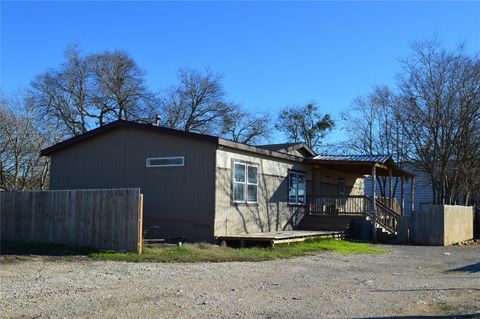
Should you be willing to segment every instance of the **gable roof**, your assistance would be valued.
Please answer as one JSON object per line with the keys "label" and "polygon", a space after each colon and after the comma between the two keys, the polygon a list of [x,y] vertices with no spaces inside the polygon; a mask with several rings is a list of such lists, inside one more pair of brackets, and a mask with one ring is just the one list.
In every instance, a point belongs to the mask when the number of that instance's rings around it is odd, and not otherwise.
{"label": "gable roof", "polygon": [[211,143],[225,147],[236,149],[276,158],[299,162],[303,161],[303,158],[293,155],[273,150],[266,149],[249,145],[228,140],[215,136],[204,134],[183,131],[144,123],[122,120],[118,120],[88,131],[80,135],[73,137],[41,150],[40,155],[43,156],[49,156],[55,152],[79,143],[109,131],[120,128],[135,128],[143,130],[151,131],[169,135],[189,138]]}
{"label": "gable roof", "polygon": [[208,135],[189,132],[171,129],[154,125],[123,120],[118,120],[86,132],[80,135],[73,137],[41,150],[41,156],[48,156],[57,151],[91,138],[109,131],[119,128],[129,127],[152,131],[170,135],[174,135],[197,139],[208,142],[217,143],[218,137]]}
{"label": "gable roof", "polygon": [[258,147],[270,150],[282,152],[288,152],[294,150],[296,150],[300,152],[305,157],[311,157],[316,155],[316,153],[306,144],[302,142],[298,142],[294,143],[286,143],[274,144],[260,145],[256,147]]}
{"label": "gable roof", "polygon": [[[377,175],[384,175],[388,174],[388,169],[391,168],[394,176],[412,176],[414,175],[397,167],[392,157],[388,155],[317,155],[304,143],[291,143],[273,144],[258,146],[253,146],[228,140],[215,136],[204,134],[183,131],[144,123],[122,120],[115,121],[66,140],[41,150],[40,156],[49,156],[57,151],[61,150],[104,133],[120,128],[135,128],[170,135],[194,139],[215,144],[221,148],[227,148],[244,151],[273,158],[278,159],[302,163],[319,164],[326,168],[339,169],[352,173],[369,175],[372,165],[378,166]],[[301,157],[286,153],[293,149],[297,150],[302,149],[312,156]]]}

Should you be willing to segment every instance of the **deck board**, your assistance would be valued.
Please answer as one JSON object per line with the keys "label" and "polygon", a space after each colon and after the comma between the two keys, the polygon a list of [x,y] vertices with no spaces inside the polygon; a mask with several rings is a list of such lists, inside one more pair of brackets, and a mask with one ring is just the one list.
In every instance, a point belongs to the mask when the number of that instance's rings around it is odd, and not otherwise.
{"label": "deck board", "polygon": [[310,238],[320,238],[325,237],[329,238],[336,237],[341,237],[344,232],[342,231],[307,231],[296,230],[292,231],[285,231],[265,232],[245,234],[241,234],[220,236],[217,237],[217,240],[222,241],[235,241],[262,242],[266,241],[272,244],[295,242],[303,241]]}

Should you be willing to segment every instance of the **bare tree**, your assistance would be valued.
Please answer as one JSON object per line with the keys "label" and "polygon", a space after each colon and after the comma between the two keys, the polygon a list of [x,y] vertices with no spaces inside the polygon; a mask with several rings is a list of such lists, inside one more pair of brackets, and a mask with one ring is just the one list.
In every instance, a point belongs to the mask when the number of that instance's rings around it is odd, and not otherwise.
{"label": "bare tree", "polygon": [[116,119],[134,119],[144,117],[154,99],[154,95],[147,89],[143,79],[144,73],[132,58],[122,51],[108,52],[92,55],[84,55],[77,46],[72,46],[66,50],[65,56],[66,60],[58,68],[49,70],[35,78],[32,82],[31,98],[36,109],[44,116],[44,120],[54,122],[69,135],[77,135],[83,133],[96,126],[105,124]]}
{"label": "bare tree", "polygon": [[39,157],[40,149],[50,143],[51,131],[45,133],[38,129],[39,125],[36,118],[33,113],[29,111],[23,98],[15,100],[9,99],[2,95],[0,99],[0,188],[7,190],[16,190],[45,189],[48,184],[47,178],[48,172],[48,159]]}
{"label": "bare tree", "polygon": [[231,106],[232,110],[225,119],[222,133],[225,138],[241,143],[252,144],[257,144],[268,139],[270,131],[269,124],[269,117],[266,115],[255,115],[242,110],[239,106]]}
{"label": "bare tree", "polygon": [[287,107],[280,112],[275,128],[280,131],[286,134],[289,141],[294,142],[305,142],[308,146],[314,150],[316,150],[320,147],[322,140],[326,135],[334,126],[334,122],[328,114],[324,115],[320,114],[318,107],[315,104],[311,103],[304,106]]}
{"label": "bare tree", "polygon": [[[413,43],[411,56],[402,61],[402,70],[398,75],[398,86],[395,91],[377,86],[369,96],[358,98],[349,112],[343,114],[350,140],[347,144],[349,148],[361,153],[371,154],[376,153],[393,155],[400,164],[408,162],[429,175],[431,180],[434,203],[449,203],[464,202],[468,204],[479,202],[480,179],[476,173],[480,170],[480,66],[478,55],[468,56],[461,45],[454,51],[445,50],[435,38],[435,40]],[[380,190],[385,193],[385,181],[379,180]]]}
{"label": "bare tree", "polygon": [[458,198],[459,190],[467,191],[474,188],[478,185],[478,179],[471,180],[470,175],[477,170],[480,164],[479,150],[480,110],[480,66],[478,56],[468,56],[461,45],[454,53],[442,48],[437,40],[412,44],[413,54],[402,62],[403,70],[399,77],[399,102],[396,108],[396,116],[413,148],[412,161],[421,169],[430,175],[435,203],[454,203]]}
{"label": "bare tree", "polygon": [[202,72],[192,69],[181,69],[178,73],[178,79],[179,83],[170,88],[162,100],[161,110],[162,118],[162,124],[168,127],[185,131],[205,133],[219,133],[223,127],[223,123],[225,119],[231,111],[229,104],[225,101],[225,95],[223,87],[221,83],[221,76],[209,70]]}
{"label": "bare tree", "polygon": [[87,57],[86,60],[91,74],[92,84],[90,101],[97,108],[99,122],[100,126],[107,122],[118,119],[133,120],[140,118],[147,112],[154,101],[154,95],[150,93],[145,84],[144,78],[145,72],[139,68],[135,61],[123,51],[106,51],[99,54],[95,54]]}
{"label": "bare tree", "polygon": [[71,135],[77,135],[86,132],[89,128],[89,122],[93,109],[89,104],[88,97],[88,81],[89,73],[88,66],[78,47],[73,46],[66,49],[65,56],[66,61],[57,69],[51,69],[35,78],[32,82],[32,97],[39,113],[44,115],[45,120],[49,119],[54,121]]}
{"label": "bare tree", "polygon": [[[366,96],[357,97],[354,101],[351,109],[347,112],[342,112],[342,118],[345,130],[348,136],[348,140],[343,147],[350,152],[354,151],[355,153],[372,155],[373,154],[382,154],[391,155],[401,168],[408,159],[409,141],[404,137],[402,126],[397,120],[395,110],[395,106],[398,102],[398,96],[387,87],[383,86],[376,86],[371,93]],[[388,178],[384,176],[377,176],[377,180],[379,187],[379,191],[382,196],[386,196]],[[394,193],[399,181],[396,179],[393,188]]]}

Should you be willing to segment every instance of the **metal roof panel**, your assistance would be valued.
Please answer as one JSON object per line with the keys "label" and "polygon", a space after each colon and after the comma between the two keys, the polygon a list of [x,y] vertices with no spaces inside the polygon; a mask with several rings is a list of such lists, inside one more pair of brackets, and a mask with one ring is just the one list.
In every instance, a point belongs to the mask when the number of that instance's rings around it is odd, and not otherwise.
{"label": "metal roof panel", "polygon": [[388,155],[319,155],[312,158],[316,160],[331,161],[342,161],[363,162],[369,162],[384,163],[391,157]]}

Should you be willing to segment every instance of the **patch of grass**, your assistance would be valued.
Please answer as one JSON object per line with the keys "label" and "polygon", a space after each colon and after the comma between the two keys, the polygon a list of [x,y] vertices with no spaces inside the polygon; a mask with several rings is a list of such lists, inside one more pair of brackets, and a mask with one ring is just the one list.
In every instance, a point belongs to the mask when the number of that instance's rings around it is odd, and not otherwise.
{"label": "patch of grass", "polygon": [[279,245],[272,248],[263,248],[255,247],[238,249],[207,244],[185,244],[179,247],[171,245],[145,245],[143,254],[112,252],[92,252],[87,255],[92,258],[100,260],[126,261],[133,262],[217,262],[240,261],[260,261],[294,257],[307,255],[322,251],[331,251],[343,254],[380,254],[388,251],[367,243],[362,243],[331,239],[313,239],[302,242],[288,245]]}
{"label": "patch of grass", "polygon": [[457,308],[453,306],[448,304],[440,304],[438,305],[441,310],[445,312],[452,312]]}

